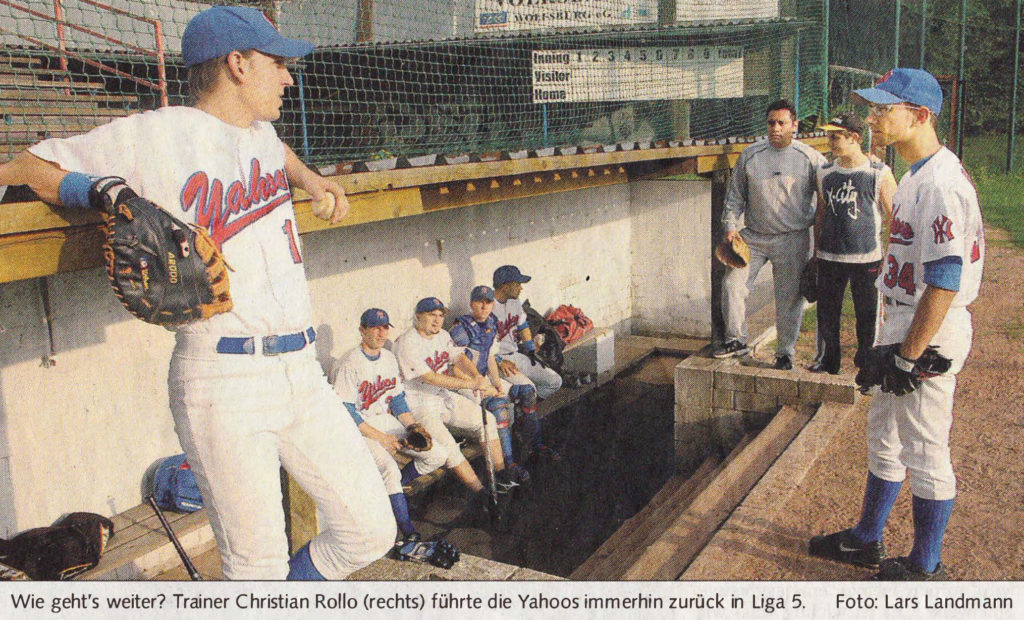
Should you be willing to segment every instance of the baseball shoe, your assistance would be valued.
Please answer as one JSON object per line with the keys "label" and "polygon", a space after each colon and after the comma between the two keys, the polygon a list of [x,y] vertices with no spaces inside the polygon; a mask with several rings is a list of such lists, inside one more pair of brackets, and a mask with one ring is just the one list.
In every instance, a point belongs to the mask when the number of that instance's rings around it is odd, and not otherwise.
{"label": "baseball shoe", "polygon": [[884,560],[880,565],[880,571],[871,579],[881,581],[942,581],[946,579],[946,568],[940,561],[934,571],[928,572],[919,569],[910,562],[909,557],[898,557]]}
{"label": "baseball shoe", "polygon": [[836,375],[840,374],[840,371],[837,369],[832,369],[828,368],[821,362],[815,362],[810,365],[807,368],[808,371],[814,373],[826,373]]}
{"label": "baseball shoe", "polygon": [[549,461],[558,462],[562,461],[562,455],[554,449],[546,444],[541,443],[534,447],[530,458],[539,459],[545,459]]}
{"label": "baseball shoe", "polygon": [[790,357],[786,355],[781,355],[776,357],[774,368],[780,370],[793,370],[793,365]]}
{"label": "baseball shoe", "polygon": [[742,356],[747,355],[750,351],[746,344],[738,340],[734,339],[722,344],[712,350],[712,357],[719,359]]}
{"label": "baseball shoe", "polygon": [[884,558],[886,553],[884,544],[881,540],[865,544],[858,541],[853,537],[851,528],[831,534],[815,536],[811,538],[809,546],[809,555],[869,568],[877,568]]}

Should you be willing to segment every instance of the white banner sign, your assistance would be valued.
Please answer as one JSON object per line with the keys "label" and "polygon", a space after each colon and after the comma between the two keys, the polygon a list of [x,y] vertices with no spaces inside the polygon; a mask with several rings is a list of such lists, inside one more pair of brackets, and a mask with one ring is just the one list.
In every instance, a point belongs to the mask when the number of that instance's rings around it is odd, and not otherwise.
{"label": "white banner sign", "polygon": [[668,100],[681,99],[731,98],[743,96],[743,48],[739,46],[697,46],[693,47],[643,47],[533,51],[532,56],[533,103],[564,102]]}
{"label": "white banner sign", "polygon": [[500,31],[513,31],[558,28],[580,28],[609,25],[650,24],[657,21],[658,0],[476,0],[475,32]]}
{"label": "white banner sign", "polygon": [[779,17],[779,0],[731,0],[727,2],[720,0],[676,0],[676,22],[711,20],[771,19]]}

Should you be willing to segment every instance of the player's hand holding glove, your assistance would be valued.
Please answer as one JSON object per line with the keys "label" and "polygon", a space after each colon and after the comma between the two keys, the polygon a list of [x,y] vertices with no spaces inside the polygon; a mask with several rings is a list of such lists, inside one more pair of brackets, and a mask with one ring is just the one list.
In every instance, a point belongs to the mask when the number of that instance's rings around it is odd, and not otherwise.
{"label": "player's hand holding glove", "polygon": [[417,423],[407,427],[407,434],[402,443],[404,447],[419,452],[429,451],[432,447],[432,438],[428,432],[421,424]]}
{"label": "player's hand holding glove", "polygon": [[874,348],[869,353],[864,365],[858,373],[855,380],[863,391],[877,385],[881,386],[881,391],[899,396],[910,393],[920,387],[922,380],[945,373],[950,369],[953,361],[938,353],[938,347],[929,346],[917,360],[911,360],[900,356],[901,342]]}
{"label": "player's hand holding glove", "polygon": [[233,303],[229,290],[228,267],[220,251],[205,230],[182,223],[153,203],[139,196],[120,177],[105,177],[94,182],[89,193],[90,204],[104,215],[106,238],[103,248],[109,277],[115,293],[129,312],[147,322],[167,326],[177,325],[207,318],[232,309]]}

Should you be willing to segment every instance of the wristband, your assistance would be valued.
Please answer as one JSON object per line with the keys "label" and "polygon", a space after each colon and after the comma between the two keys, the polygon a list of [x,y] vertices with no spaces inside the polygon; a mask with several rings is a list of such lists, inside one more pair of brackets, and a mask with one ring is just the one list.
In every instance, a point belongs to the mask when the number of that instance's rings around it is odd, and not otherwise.
{"label": "wristband", "polygon": [[908,373],[913,372],[916,365],[916,360],[910,360],[898,354],[894,354],[894,363],[897,368],[904,372]]}
{"label": "wristband", "polygon": [[536,352],[536,345],[532,339],[523,343],[523,347],[526,351],[531,352]]}
{"label": "wristband", "polygon": [[99,177],[94,177],[78,172],[69,172],[61,181],[59,185],[58,194],[61,202],[65,207],[86,209],[92,207],[89,198],[90,190],[93,184]]}

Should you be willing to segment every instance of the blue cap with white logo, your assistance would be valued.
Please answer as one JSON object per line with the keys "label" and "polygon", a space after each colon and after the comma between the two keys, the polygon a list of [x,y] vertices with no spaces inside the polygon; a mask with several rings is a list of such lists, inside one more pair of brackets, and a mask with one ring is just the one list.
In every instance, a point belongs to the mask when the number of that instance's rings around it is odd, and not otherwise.
{"label": "blue cap with white logo", "polygon": [[483,300],[490,301],[494,301],[495,297],[494,291],[491,287],[484,285],[480,285],[472,288],[470,299],[472,301],[478,301]]}
{"label": "blue cap with white logo", "polygon": [[214,6],[199,13],[188,23],[182,36],[181,46],[186,69],[234,51],[256,50],[266,54],[286,58],[303,57],[314,50],[314,43],[283,37],[263,13],[253,7],[233,6]]}
{"label": "blue cap with white logo", "polygon": [[444,304],[437,297],[427,297],[419,301],[416,306],[415,313],[417,314],[439,310],[446,311]]}
{"label": "blue cap with white logo", "polygon": [[377,308],[369,308],[361,315],[360,322],[361,327],[373,327],[384,326],[391,327],[391,326],[388,314],[384,310]]}
{"label": "blue cap with white logo", "polygon": [[517,267],[513,265],[505,265],[496,269],[493,275],[493,283],[494,287],[498,287],[507,282],[514,282],[525,283],[531,280],[530,276],[523,275]]}
{"label": "blue cap with white logo", "polygon": [[942,90],[936,78],[924,70],[908,68],[897,68],[890,71],[878,81],[874,87],[852,91],[854,95],[870,103],[879,104],[885,104],[908,103],[927,108],[935,115],[939,115],[942,107],[943,99]]}

